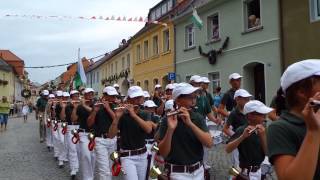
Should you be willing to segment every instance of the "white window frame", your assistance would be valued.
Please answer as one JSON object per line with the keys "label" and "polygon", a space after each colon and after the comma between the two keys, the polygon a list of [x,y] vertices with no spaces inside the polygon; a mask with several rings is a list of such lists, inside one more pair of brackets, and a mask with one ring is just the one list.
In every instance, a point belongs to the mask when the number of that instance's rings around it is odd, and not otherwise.
{"label": "white window frame", "polygon": [[168,7],[167,3],[163,3],[161,6],[161,9],[162,13],[161,14],[163,15],[167,13],[168,11]]}
{"label": "white window frame", "polygon": [[127,68],[130,68],[130,54],[127,54],[127,61],[126,59],[127,63]]}
{"label": "white window frame", "polygon": [[[208,75],[211,85],[209,86],[213,89],[210,91],[212,91],[217,87],[221,87],[221,75],[219,71],[214,71],[216,72],[212,72],[208,73]],[[217,78],[215,79],[212,78],[215,76],[217,76]],[[216,87],[214,86],[215,84],[216,86]]]}
{"label": "white window frame", "polygon": [[[185,27],[185,47],[187,48],[191,48],[195,46],[195,29],[194,24],[190,24],[186,26]],[[191,36],[192,40],[191,41],[193,42],[191,43],[193,44],[189,45],[189,37],[190,33],[191,33],[192,37]],[[190,28],[193,30],[190,32],[189,31]]]}
{"label": "white window frame", "polygon": [[257,0],[259,1],[260,8],[259,6],[260,10],[260,25],[253,27],[249,28],[249,24],[248,19],[249,15],[248,14],[248,8],[247,4],[252,1],[255,1],[253,0],[243,0],[243,17],[244,27],[244,31],[248,31],[256,29],[262,27],[262,5],[261,0]]}
{"label": "white window frame", "polygon": [[[157,35],[153,36],[152,40],[153,38],[153,55],[158,55],[159,53],[159,37],[160,36]],[[156,38],[156,43],[155,41]]]}
{"label": "white window frame", "polygon": [[141,45],[140,44],[136,46],[136,55],[137,63],[140,63],[141,61]]}
{"label": "white window frame", "polygon": [[125,56],[123,56],[122,59],[122,70],[126,69],[125,68]]}
{"label": "white window frame", "polygon": [[[209,16],[208,16],[207,20],[208,34],[208,41],[214,41],[220,39],[221,35],[221,31],[220,28],[221,28],[220,23],[220,14],[221,13],[217,12],[213,14]],[[219,36],[218,37],[214,39],[213,36],[213,23],[212,21],[215,16],[218,16],[218,32]]]}
{"label": "white window frame", "polygon": [[[163,31],[163,52],[167,52],[170,51],[170,33],[169,29],[167,29]],[[166,35],[168,32],[168,36],[166,39]]]}
{"label": "white window frame", "polygon": [[168,7],[168,11],[170,11],[173,7],[173,0],[169,0],[168,2],[168,6],[166,7]]}
{"label": "white window frame", "polygon": [[309,6],[310,18],[310,22],[315,22],[320,20],[320,0],[309,0]]}
{"label": "white window frame", "polygon": [[147,60],[149,57],[149,41],[147,40],[145,40],[143,44],[143,49],[144,47],[143,53],[144,51],[143,55],[144,53],[144,60]]}

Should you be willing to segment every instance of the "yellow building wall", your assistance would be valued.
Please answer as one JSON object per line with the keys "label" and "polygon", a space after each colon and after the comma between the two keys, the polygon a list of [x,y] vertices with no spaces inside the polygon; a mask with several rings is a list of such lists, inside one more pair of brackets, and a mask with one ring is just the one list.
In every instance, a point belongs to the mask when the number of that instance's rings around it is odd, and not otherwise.
{"label": "yellow building wall", "polygon": [[[110,59],[108,60],[99,67],[98,68],[101,74],[101,79],[104,79],[116,74],[116,72],[118,76],[120,73],[121,72],[125,70],[129,67],[130,71],[130,72],[127,79],[129,82],[132,78],[132,61],[131,46],[129,45],[128,47],[123,50],[118,54],[114,56]],[[107,81],[107,85],[112,85],[116,83],[119,84],[120,88],[120,91],[124,96],[125,94],[126,96],[128,87],[126,87],[124,82],[125,80],[125,78],[121,78],[116,81],[115,81],[110,84]],[[101,82],[100,84],[100,87],[101,91],[99,91],[99,95],[102,94],[102,89],[103,91],[104,86]],[[128,54],[130,59],[129,65],[127,62]],[[122,67],[122,60],[124,57],[124,67]],[[114,69],[112,70],[111,71],[111,66]],[[116,65],[117,62],[117,67]]]}
{"label": "yellow building wall", "polygon": [[[139,85],[139,81],[141,86],[144,90],[148,90],[151,94],[153,92],[155,83],[154,80],[158,78],[158,83],[165,87],[165,85],[170,83],[166,81],[168,72],[174,72],[174,27],[172,23],[168,23],[168,26],[158,25],[147,30],[147,31],[132,39],[132,47],[131,49],[133,69],[133,77],[135,85]],[[164,52],[164,34],[162,33],[169,29],[169,51]],[[158,37],[158,48],[159,54],[153,54],[153,37],[157,35]],[[148,51],[149,57],[144,57],[144,41],[148,41],[149,46]],[[140,45],[141,62],[137,62],[137,45]],[[148,81],[148,87],[145,82]]]}
{"label": "yellow building wall", "polygon": [[14,97],[14,91],[15,93],[14,84],[15,84],[14,79],[14,75],[12,71],[10,72],[5,71],[1,70],[0,71],[0,79],[8,81],[8,84],[6,85],[1,84],[0,87],[0,96],[6,96],[8,98],[9,102],[13,102],[12,101]]}

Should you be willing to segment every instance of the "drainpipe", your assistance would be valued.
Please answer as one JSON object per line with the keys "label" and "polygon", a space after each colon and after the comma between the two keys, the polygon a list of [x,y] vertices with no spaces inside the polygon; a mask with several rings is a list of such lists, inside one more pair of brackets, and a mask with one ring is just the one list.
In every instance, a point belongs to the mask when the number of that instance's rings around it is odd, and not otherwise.
{"label": "drainpipe", "polygon": [[283,35],[284,37],[283,22],[283,8],[282,10],[283,4],[283,0],[279,0],[278,4],[279,6],[279,23],[280,39],[280,59],[281,73],[283,73],[285,69],[285,59],[284,50],[285,50],[284,46],[284,42]]}
{"label": "drainpipe", "polygon": [[174,29],[173,27],[174,31],[174,61],[173,59],[174,67],[174,73],[176,74],[176,78],[175,76],[176,79],[175,80],[177,83],[177,76],[178,78],[176,71],[176,52],[177,54],[176,45],[176,26],[174,23]]}

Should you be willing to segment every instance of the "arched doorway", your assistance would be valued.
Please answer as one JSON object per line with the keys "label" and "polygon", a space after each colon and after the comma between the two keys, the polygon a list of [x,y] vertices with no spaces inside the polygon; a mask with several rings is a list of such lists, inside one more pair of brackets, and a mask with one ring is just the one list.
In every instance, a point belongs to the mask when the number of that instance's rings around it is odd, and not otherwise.
{"label": "arched doorway", "polygon": [[126,79],[124,79],[121,85],[121,94],[126,96],[127,94],[127,92],[129,88],[129,84],[130,84],[128,80]]}
{"label": "arched doorway", "polygon": [[251,62],[253,63],[246,64],[243,68],[243,88],[247,90],[251,93],[253,93],[255,99],[260,101],[264,103],[266,102],[265,97],[265,65],[259,62]]}
{"label": "arched doorway", "polygon": [[166,85],[170,83],[168,79],[168,75],[165,75],[162,79],[162,84],[161,84],[164,89]]}

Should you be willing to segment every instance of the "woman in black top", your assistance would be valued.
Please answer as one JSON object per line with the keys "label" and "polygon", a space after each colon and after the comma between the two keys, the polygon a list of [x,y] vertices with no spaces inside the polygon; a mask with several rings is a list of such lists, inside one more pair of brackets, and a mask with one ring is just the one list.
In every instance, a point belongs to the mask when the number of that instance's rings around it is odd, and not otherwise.
{"label": "woman in black top", "polygon": [[285,98],[286,106],[288,110],[283,112],[278,120],[273,122],[269,127],[267,132],[268,150],[269,161],[274,165],[279,180],[286,179],[294,180],[309,179],[320,180],[319,150],[320,148],[320,112],[318,106],[316,105],[320,100],[320,60],[305,60],[293,64],[287,68],[281,78],[281,85]]}

